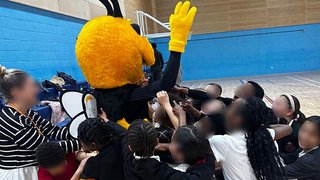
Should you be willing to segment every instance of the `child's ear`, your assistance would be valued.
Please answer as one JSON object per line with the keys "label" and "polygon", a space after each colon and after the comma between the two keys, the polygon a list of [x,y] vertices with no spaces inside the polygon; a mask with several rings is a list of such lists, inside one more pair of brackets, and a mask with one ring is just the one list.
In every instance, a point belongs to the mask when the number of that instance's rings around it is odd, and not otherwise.
{"label": "child's ear", "polygon": [[285,115],[289,117],[293,115],[294,112],[291,110]]}

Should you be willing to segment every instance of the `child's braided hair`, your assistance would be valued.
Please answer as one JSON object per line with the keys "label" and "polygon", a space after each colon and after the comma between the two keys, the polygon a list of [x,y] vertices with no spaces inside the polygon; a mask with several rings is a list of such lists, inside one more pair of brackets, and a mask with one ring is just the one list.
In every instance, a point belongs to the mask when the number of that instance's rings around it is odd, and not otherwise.
{"label": "child's braided hair", "polygon": [[94,143],[96,147],[101,148],[95,150],[100,150],[100,149],[105,147],[111,143],[114,142],[119,139],[119,137],[112,127],[99,118],[89,118],[81,123],[78,128],[78,138],[80,139],[81,143],[86,145],[90,147]]}
{"label": "child's braided hair", "polygon": [[137,120],[132,123],[131,124],[127,132],[127,142],[130,147],[130,148],[137,156],[144,157],[150,157],[153,155],[156,145],[158,144],[157,133],[156,129],[152,126],[152,124],[146,121],[141,120]]}

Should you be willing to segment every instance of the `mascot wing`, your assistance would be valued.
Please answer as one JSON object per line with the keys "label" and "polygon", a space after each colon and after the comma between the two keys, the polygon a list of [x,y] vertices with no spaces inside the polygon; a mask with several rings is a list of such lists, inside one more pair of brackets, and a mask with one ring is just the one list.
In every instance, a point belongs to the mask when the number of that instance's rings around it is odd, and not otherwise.
{"label": "mascot wing", "polygon": [[69,127],[69,131],[72,136],[72,137],[77,138],[78,136],[78,128],[81,123],[82,122],[89,118],[94,118],[98,116],[97,104],[96,100],[92,94],[88,93],[84,93],[76,91],[66,91],[61,95],[60,99],[62,107],[64,108],[68,116],[72,119],[70,124]]}

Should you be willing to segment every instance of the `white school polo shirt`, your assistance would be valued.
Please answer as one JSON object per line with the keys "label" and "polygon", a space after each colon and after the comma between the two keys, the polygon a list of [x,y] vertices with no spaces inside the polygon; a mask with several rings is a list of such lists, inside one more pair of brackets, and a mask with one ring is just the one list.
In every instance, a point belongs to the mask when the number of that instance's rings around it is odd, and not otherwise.
{"label": "white school polo shirt", "polygon": [[[225,180],[256,180],[256,178],[248,157],[247,152],[245,133],[243,131],[239,131],[226,135],[220,135],[212,136],[209,140],[211,148],[216,158],[216,160],[222,164],[222,168]],[[274,139],[275,135],[275,131],[272,129],[268,129],[273,139]]]}

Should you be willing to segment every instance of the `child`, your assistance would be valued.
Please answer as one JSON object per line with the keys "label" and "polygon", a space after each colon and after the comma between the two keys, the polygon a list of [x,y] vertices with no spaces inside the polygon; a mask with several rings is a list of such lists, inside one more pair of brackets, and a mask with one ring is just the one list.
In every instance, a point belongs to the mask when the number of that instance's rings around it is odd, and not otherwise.
{"label": "child", "polygon": [[300,126],[302,125],[305,120],[306,119],[304,115],[300,110],[300,102],[295,96],[287,94],[285,94],[280,96],[273,102],[272,109],[276,117],[280,119],[280,124],[287,124],[292,127],[293,131],[292,132],[289,136],[283,138],[278,141],[279,148],[279,152],[284,153],[292,153],[298,149],[299,148],[298,139],[298,134]]}
{"label": "child", "polygon": [[291,133],[291,128],[286,125],[278,125],[273,127],[273,129],[267,129],[265,124],[268,112],[268,110],[264,102],[258,98],[252,97],[244,99],[240,98],[235,101],[227,112],[226,115],[225,125],[228,135],[218,135],[214,136],[209,139],[212,150],[218,163],[222,163],[222,167],[225,179],[252,180],[258,179],[259,180],[265,179],[272,180],[282,179],[282,172],[280,166],[281,162],[273,140],[281,138]]}
{"label": "child", "polygon": [[215,100],[211,100],[207,102],[202,105],[201,110],[202,113],[207,115],[212,113],[223,112],[226,108],[226,106],[222,101],[214,99]]}
{"label": "child", "polygon": [[150,123],[142,121],[134,121],[128,130],[127,137],[128,149],[134,153],[134,156],[125,156],[128,158],[125,163],[129,171],[126,171],[126,177],[131,180],[134,179],[148,180],[152,179],[159,180],[174,180],[181,179],[204,180],[211,180],[213,176],[214,166],[214,160],[212,155],[208,155],[208,142],[202,134],[195,129],[197,128],[190,126],[183,126],[178,128],[173,136],[172,143],[170,150],[173,158],[180,163],[185,163],[190,164],[190,167],[184,172],[171,168],[165,163],[160,162],[152,157],[156,146],[158,143],[157,135],[156,131]]}
{"label": "child", "polygon": [[122,180],[124,179],[123,162],[122,148],[119,136],[110,125],[103,120],[99,118],[89,118],[80,124],[78,130],[78,137],[85,152],[90,152],[97,151],[100,153],[94,157],[90,157],[87,161],[80,177],[82,179],[86,179],[107,180],[111,179]]}
{"label": "child", "polygon": [[224,114],[222,113],[214,113],[207,116],[203,117],[197,122],[194,125],[205,134],[206,137],[210,137],[213,135],[222,135],[226,134],[224,126]]}
{"label": "child", "polygon": [[190,89],[186,87],[175,86],[174,89],[174,90],[176,93],[180,93],[188,96],[196,100],[199,100],[201,104],[207,101],[212,99],[216,99],[220,100],[225,103],[225,105],[229,106],[232,102],[232,100],[231,98],[227,98],[221,97],[222,92],[222,88],[219,84],[213,83],[209,83],[204,90],[196,89]]}
{"label": "child", "polygon": [[212,98],[217,98],[221,96],[222,92],[222,88],[219,84],[215,83],[210,83],[205,87],[205,91],[208,95],[209,96]]}
{"label": "child", "polygon": [[56,142],[46,142],[42,144],[41,144],[36,151],[36,157],[39,165],[38,176],[39,180],[70,180],[73,175],[76,171],[78,167],[79,163],[76,158],[74,153],[70,153],[66,154],[64,149]]}
{"label": "child", "polygon": [[[184,111],[176,111],[176,114],[172,105],[173,104],[174,106],[178,105],[176,102],[170,103],[170,99],[168,93],[165,91],[161,91],[157,93],[157,97],[158,101],[161,106],[165,111],[168,118],[171,122],[174,128],[175,129],[182,125],[184,125],[187,123],[186,120],[186,114]],[[182,110],[182,108],[180,109]]]}
{"label": "child", "polygon": [[320,143],[320,116],[310,116],[306,121],[301,127],[299,131],[299,144],[301,149],[292,154],[291,157],[295,159],[294,163],[290,163],[284,167],[285,173],[286,178],[296,178],[300,180],[316,180],[320,178],[320,168],[319,164],[320,160],[320,151],[319,147]]}

